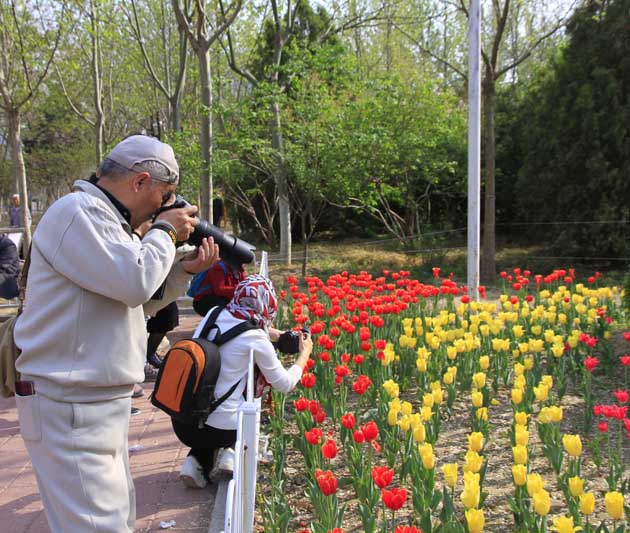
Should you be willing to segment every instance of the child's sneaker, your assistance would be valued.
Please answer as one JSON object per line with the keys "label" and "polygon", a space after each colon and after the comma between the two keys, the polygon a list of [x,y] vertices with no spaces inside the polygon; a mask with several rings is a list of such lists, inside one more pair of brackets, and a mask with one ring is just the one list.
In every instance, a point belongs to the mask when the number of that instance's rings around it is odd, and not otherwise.
{"label": "child's sneaker", "polygon": [[180,471],[180,479],[186,487],[193,488],[202,489],[206,487],[208,483],[203,473],[203,469],[198,461],[192,456],[187,456]]}
{"label": "child's sneaker", "polygon": [[234,457],[235,451],[231,448],[222,448],[217,451],[213,467],[209,475],[209,479],[216,479],[220,474],[225,474],[231,477],[233,475],[234,465]]}

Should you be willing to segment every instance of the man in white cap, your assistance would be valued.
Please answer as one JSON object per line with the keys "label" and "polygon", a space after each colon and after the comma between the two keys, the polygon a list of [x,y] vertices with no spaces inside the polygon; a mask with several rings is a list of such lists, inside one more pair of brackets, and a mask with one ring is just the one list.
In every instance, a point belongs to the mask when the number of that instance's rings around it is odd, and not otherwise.
{"label": "man in white cap", "polygon": [[[143,381],[146,349],[145,314],[152,314],[185,292],[192,275],[208,268],[218,259],[218,246],[205,240],[193,254],[177,259],[175,242],[187,240],[195,225],[196,206],[161,212],[142,236],[132,232],[154,216],[157,210],[170,201],[177,186],[179,169],[171,147],[149,136],[132,136],[119,143],[100,164],[97,182],[78,180],[70,193],[53,204],[43,216],[34,233],[25,307],[15,326],[15,342],[22,351],[16,365],[22,379],[16,385],[16,396],[21,432],[33,464],[51,532],[80,533],[90,531],[118,533],[133,531],[135,519],[135,494],[129,468],[127,442],[131,395],[135,383]],[[158,292],[161,299],[151,299]]]}

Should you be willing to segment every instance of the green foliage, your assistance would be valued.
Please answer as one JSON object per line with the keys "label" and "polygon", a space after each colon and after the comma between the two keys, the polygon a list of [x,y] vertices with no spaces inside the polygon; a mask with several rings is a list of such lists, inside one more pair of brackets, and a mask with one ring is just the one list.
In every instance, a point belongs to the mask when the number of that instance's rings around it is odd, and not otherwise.
{"label": "green foliage", "polygon": [[630,252],[627,225],[630,215],[630,74],[630,40],[627,35],[630,22],[630,0],[614,0],[599,2],[590,2],[575,13],[568,27],[570,41],[548,73],[541,78],[538,86],[522,102],[520,117],[524,159],[516,187],[519,218],[531,221],[594,221],[589,224],[563,224],[548,226],[531,232],[558,248],[573,254],[626,255]]}

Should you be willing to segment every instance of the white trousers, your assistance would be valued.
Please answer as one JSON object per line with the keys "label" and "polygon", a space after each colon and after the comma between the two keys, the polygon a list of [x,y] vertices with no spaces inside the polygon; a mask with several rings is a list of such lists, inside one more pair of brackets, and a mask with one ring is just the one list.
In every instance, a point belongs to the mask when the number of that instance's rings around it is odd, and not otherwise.
{"label": "white trousers", "polygon": [[16,396],[20,427],[36,476],[43,504],[52,533],[85,533],[90,532],[125,533],[133,531],[135,520],[135,492],[129,467],[128,450],[128,432],[131,402],[130,398],[91,403],[71,403],[59,402],[38,394],[28,396]]}

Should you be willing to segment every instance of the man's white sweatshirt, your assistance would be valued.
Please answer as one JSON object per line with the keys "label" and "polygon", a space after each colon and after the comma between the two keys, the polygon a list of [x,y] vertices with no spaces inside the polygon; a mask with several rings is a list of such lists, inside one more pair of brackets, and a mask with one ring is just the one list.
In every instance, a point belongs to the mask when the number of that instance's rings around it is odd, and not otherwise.
{"label": "man's white sweatshirt", "polygon": [[[166,232],[157,229],[149,231],[141,241],[132,235],[132,229],[108,198],[98,187],[86,181],[80,180],[74,183],[73,192],[54,203],[43,216],[34,233],[24,311],[15,325],[15,341],[22,352],[15,366],[24,379],[34,381],[36,391],[55,400],[71,402],[92,402],[131,396],[134,384],[144,381],[144,365],[146,354],[146,337],[145,314],[153,314],[186,291],[190,277],[175,260],[176,250]],[[166,279],[166,289],[161,301],[150,299]]]}

